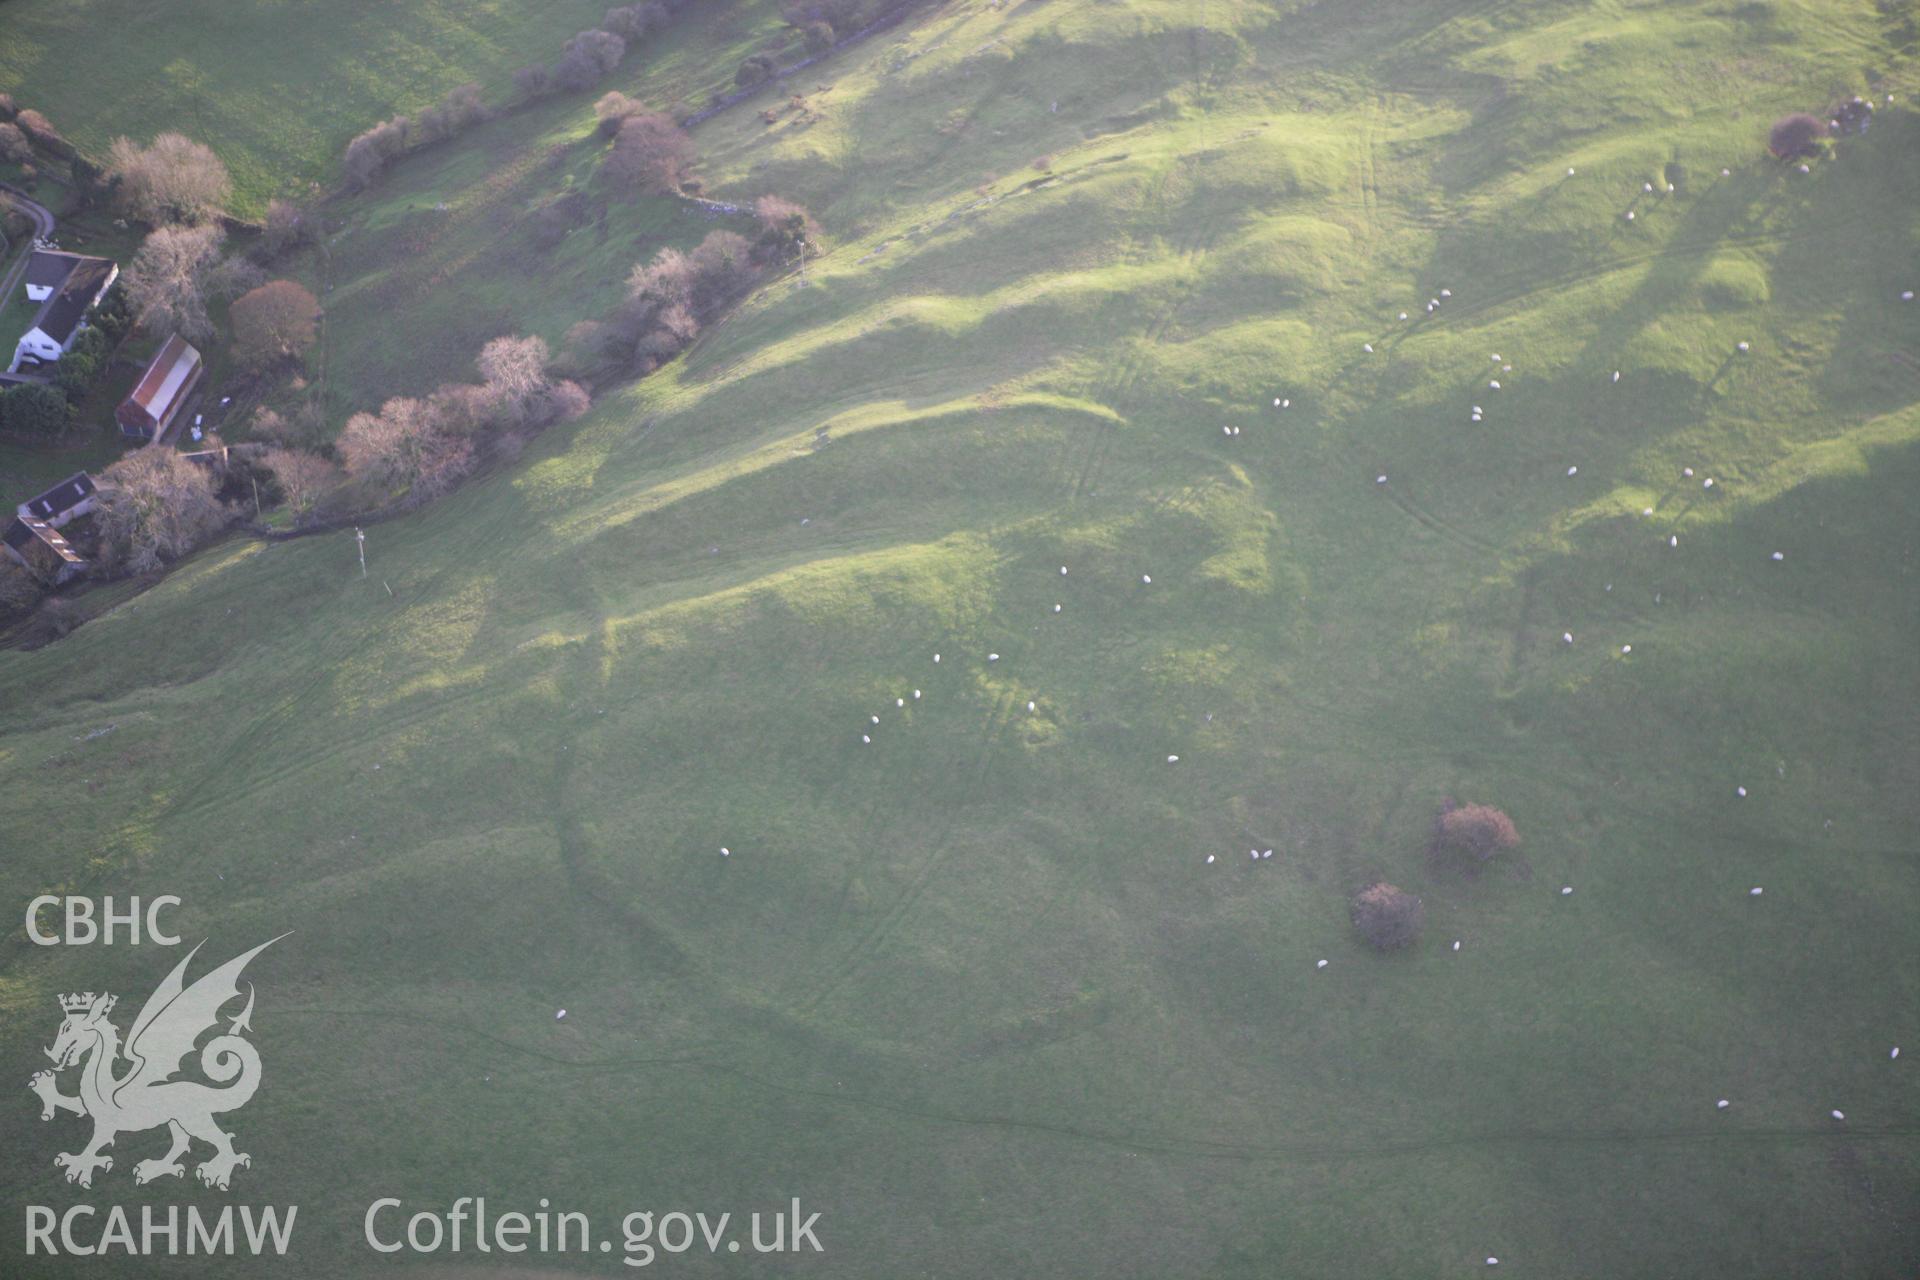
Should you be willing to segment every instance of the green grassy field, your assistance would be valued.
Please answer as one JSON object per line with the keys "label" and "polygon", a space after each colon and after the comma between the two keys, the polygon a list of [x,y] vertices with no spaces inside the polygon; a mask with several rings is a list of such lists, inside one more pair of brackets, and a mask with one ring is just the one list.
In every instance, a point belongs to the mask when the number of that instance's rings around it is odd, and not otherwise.
{"label": "green grassy field", "polygon": [[[820,1274],[1297,1277],[1499,1275],[1892,1276],[1920,1264],[1915,941],[1920,591],[1913,556],[1920,422],[1920,154],[1911,27],[1872,4],[1029,3],[949,3],[821,68],[817,124],[763,126],[751,104],[700,127],[701,175],[715,196],[794,195],[821,217],[832,250],[799,281],[773,284],[677,361],[428,511],[369,529],[364,579],[349,535],[221,545],[47,650],[0,653],[0,816],[10,903],[40,892],[181,894],[180,931],[215,961],[292,928],[252,969],[267,1084],[232,1124],[253,1156],[231,1199],[302,1206],[289,1275],[371,1272],[359,1217],[376,1196],[584,1209],[822,1209]],[[393,346],[451,368],[457,347],[406,327],[439,304],[357,237],[483,191],[524,147],[586,127],[582,102],[404,167],[359,206],[336,268],[328,375],[377,342],[371,299],[391,275]],[[0,959],[0,1054],[24,1083],[74,988],[145,995],[173,953],[33,948],[15,925]],[[57,1179],[79,1122],[44,1125],[25,1090],[0,1115],[6,1203],[218,1201],[196,1190],[133,1187],[126,1168],[160,1141],[134,1137],[90,1193]],[[475,280],[500,327],[549,329],[676,230],[633,208],[606,239],[559,249],[549,292]],[[1423,847],[1444,796],[1500,804],[1525,837],[1510,865],[1469,881],[1435,871]],[[1763,157],[1771,118],[1867,89],[1894,95],[1871,130],[1800,173]],[[1426,898],[1424,941],[1383,958],[1354,937],[1347,897],[1382,876]],[[660,1264],[698,1275],[759,1273],[767,1264],[687,1255]],[[127,1274],[109,1262],[33,1263],[34,1275]],[[553,1273],[608,1273],[607,1258],[542,1258]],[[489,243],[475,218],[434,251]],[[161,1260],[138,1275],[212,1274]]]}
{"label": "green grassy field", "polygon": [[[557,350],[569,325],[605,313],[620,299],[629,268],[666,246],[690,248],[713,226],[682,203],[666,199],[609,199],[593,177],[606,143],[593,138],[593,102],[602,90],[617,89],[663,106],[704,99],[726,79],[717,69],[731,67],[756,47],[778,43],[781,25],[772,3],[689,11],[593,92],[563,95],[480,126],[452,145],[429,149],[360,198],[338,205],[339,228],[310,266],[328,306],[322,389],[336,421],[395,394],[420,394],[445,381],[471,378],[473,356],[486,341],[507,332],[538,333]],[[530,223],[543,202],[567,191],[584,193],[599,212],[549,250],[531,243]],[[392,316],[407,316],[409,341],[395,343]],[[751,230],[749,218],[731,223]]]}
{"label": "green grassy field", "polygon": [[262,0],[201,0],[157,6],[134,0],[25,0],[6,7],[6,39],[0,42],[0,86],[22,106],[41,110],[81,151],[103,158],[113,137],[127,135],[144,142],[164,127],[184,132],[216,148],[235,178],[235,212],[257,217],[271,196],[337,182],[339,157],[348,140],[378,119],[423,108],[455,85],[477,80],[495,102],[510,97],[512,71],[527,64],[554,62],[565,39],[597,22],[607,6],[599,0],[564,0],[535,6],[500,0],[408,0],[403,5],[360,0],[291,4]]}

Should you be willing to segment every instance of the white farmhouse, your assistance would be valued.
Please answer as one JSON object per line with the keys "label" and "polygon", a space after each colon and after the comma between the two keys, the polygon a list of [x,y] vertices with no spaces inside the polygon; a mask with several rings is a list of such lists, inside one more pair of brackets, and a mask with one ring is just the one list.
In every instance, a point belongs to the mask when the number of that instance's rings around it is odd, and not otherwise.
{"label": "white farmhouse", "polygon": [[54,363],[69,349],[75,335],[85,326],[85,314],[97,303],[118,276],[118,265],[109,259],[38,249],[29,261],[27,290],[29,298],[42,303],[28,331],[17,342],[9,372],[29,362]]}

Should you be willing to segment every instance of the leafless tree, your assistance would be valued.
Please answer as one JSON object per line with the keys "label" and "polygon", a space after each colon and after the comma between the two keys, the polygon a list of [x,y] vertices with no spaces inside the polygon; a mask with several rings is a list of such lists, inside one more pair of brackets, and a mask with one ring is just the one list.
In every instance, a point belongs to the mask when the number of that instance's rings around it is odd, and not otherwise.
{"label": "leafless tree", "polygon": [[406,117],[399,116],[381,122],[357,136],[349,144],[343,157],[343,167],[349,184],[356,189],[364,188],[376,178],[390,162],[404,152],[409,140],[410,123]]}
{"label": "leafless tree", "polygon": [[657,3],[642,3],[607,9],[600,27],[631,43],[650,34],[666,24],[669,18],[665,7]]}
{"label": "leafless tree", "polygon": [[215,223],[196,226],[164,226],[151,233],[129,264],[126,283],[128,299],[137,324],[150,331],[176,330],[191,340],[203,340],[213,332],[206,310],[207,277],[218,260],[224,233]]}
{"label": "leafless tree", "polygon": [[318,239],[319,231],[317,219],[297,202],[275,197],[269,203],[265,217],[262,236],[262,248],[269,257]]}
{"label": "leafless tree", "polygon": [[581,384],[569,379],[551,383],[540,395],[540,415],[543,426],[547,423],[572,421],[584,415],[591,406],[591,396]]}
{"label": "leafless tree", "polygon": [[226,524],[230,512],[218,501],[213,473],[171,449],[144,449],[124,456],[101,472],[97,502],[97,522],[102,560],[110,567],[141,574],[186,554]]}
{"label": "leafless tree", "polygon": [[320,446],[326,435],[326,416],[312,400],[302,401],[290,414],[284,415],[266,406],[257,410],[249,426],[250,434],[285,448],[313,449]]}
{"label": "leafless tree", "polygon": [[17,125],[10,123],[0,123],[0,159],[9,162],[23,164],[30,162],[33,158],[32,146],[26,135]]}
{"label": "leafless tree", "polygon": [[468,83],[448,91],[439,103],[420,113],[414,123],[421,141],[430,142],[445,138],[487,118],[489,113],[482,100],[482,89],[477,83]]}
{"label": "leafless tree", "polygon": [[476,361],[486,391],[495,409],[503,418],[503,425],[518,426],[524,420],[526,408],[533,397],[548,386],[546,368],[549,357],[548,345],[539,337],[501,337],[488,342],[482,349]]}
{"label": "leafless tree", "polygon": [[44,114],[34,109],[22,109],[18,113],[14,121],[35,145],[57,154],[72,149]]}
{"label": "leafless tree", "polygon": [[209,297],[229,301],[265,283],[268,278],[264,270],[242,255],[234,254],[226,257],[209,270],[206,277],[206,291]]}
{"label": "leafless tree", "polygon": [[468,438],[442,430],[432,405],[423,399],[395,398],[385,402],[378,414],[356,413],[346,423],[336,444],[349,475],[386,491],[423,501],[450,490],[473,466],[473,448]]}
{"label": "leafless tree", "polygon": [[619,124],[614,142],[603,163],[610,177],[619,185],[645,193],[674,193],[685,178],[695,156],[693,140],[673,119],[660,112],[645,111],[625,118]]}
{"label": "leafless tree", "polygon": [[553,79],[560,87],[568,89],[584,89],[597,82],[616,67],[625,55],[625,40],[611,32],[595,28],[580,32],[564,45],[562,56],[553,71]]}
{"label": "leafless tree", "polygon": [[309,513],[322,494],[338,482],[339,470],[334,464],[319,455],[301,450],[285,448],[272,448],[262,456],[261,465],[271,472],[289,510],[297,517]]}
{"label": "leafless tree", "polygon": [[211,149],[176,132],[162,132],[144,149],[126,137],[115,138],[109,148],[108,176],[115,181],[115,199],[128,215],[155,225],[171,222],[198,223],[219,216],[232,189],[226,168]]}
{"label": "leafless tree", "polygon": [[234,337],[233,347],[235,358],[245,367],[257,369],[303,355],[316,339],[319,304],[313,294],[296,282],[278,279],[259,286],[235,300],[230,311]]}
{"label": "leafless tree", "polygon": [[729,231],[717,230],[709,233],[695,249],[690,258],[695,280],[692,295],[693,313],[704,325],[740,293],[755,274],[752,258],[752,246],[744,237]]}

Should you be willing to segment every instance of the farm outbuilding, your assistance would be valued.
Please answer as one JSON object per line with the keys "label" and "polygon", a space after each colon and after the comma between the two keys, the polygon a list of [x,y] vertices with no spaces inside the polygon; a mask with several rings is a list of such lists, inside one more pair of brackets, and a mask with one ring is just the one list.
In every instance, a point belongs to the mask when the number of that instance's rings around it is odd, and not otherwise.
{"label": "farm outbuilding", "polygon": [[70,476],[59,484],[19,505],[16,510],[18,517],[42,520],[57,530],[73,519],[90,513],[94,509],[96,498],[96,484],[90,475],[83,471]]}
{"label": "farm outbuilding", "polygon": [[49,586],[59,586],[84,573],[88,564],[57,530],[43,520],[22,516],[11,522],[0,537],[0,543],[8,557],[19,563],[37,578]]}
{"label": "farm outbuilding", "polygon": [[151,442],[163,439],[191,393],[197,386],[204,372],[200,352],[175,333],[169,337],[152,359],[129,395],[117,408],[115,416],[124,437]]}

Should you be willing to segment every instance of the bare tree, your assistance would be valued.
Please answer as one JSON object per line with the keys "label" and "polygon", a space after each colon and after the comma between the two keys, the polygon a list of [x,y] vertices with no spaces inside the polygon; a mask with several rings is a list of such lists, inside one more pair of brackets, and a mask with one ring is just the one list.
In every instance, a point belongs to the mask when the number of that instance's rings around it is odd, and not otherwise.
{"label": "bare tree", "polygon": [[676,308],[690,313],[695,275],[691,259],[678,250],[669,247],[661,249],[649,264],[634,266],[628,277],[626,299],[616,318],[636,336],[652,328],[657,317]]}
{"label": "bare tree", "polygon": [[607,9],[601,28],[619,36],[630,43],[642,38],[663,26],[669,20],[665,7],[657,3],[642,3]]}
{"label": "bare tree", "polygon": [[493,339],[483,347],[475,362],[485,384],[498,401],[515,405],[523,403],[548,384],[546,368],[549,357],[548,345],[538,337],[509,337]]}
{"label": "bare tree", "polygon": [[449,490],[472,468],[473,452],[470,440],[441,429],[432,405],[427,401],[397,397],[386,402],[378,414],[360,413],[349,418],[336,445],[351,477],[422,502]]}
{"label": "bare tree", "polygon": [[406,117],[399,116],[379,123],[354,138],[344,152],[343,167],[349,184],[357,189],[363,188],[373,181],[389,163],[403,153],[408,143],[410,123]]}
{"label": "bare tree", "polygon": [[438,104],[420,113],[415,124],[422,141],[434,141],[445,138],[487,118],[489,113],[482,100],[482,89],[476,82],[454,87],[446,93]]}
{"label": "bare tree", "polygon": [[584,89],[597,82],[616,67],[625,56],[626,42],[618,35],[597,28],[580,32],[564,45],[561,58],[553,70],[553,80],[564,89]]}
{"label": "bare tree", "polygon": [[144,449],[124,456],[100,473],[97,522],[102,560],[109,566],[141,574],[185,554],[223,527],[230,515],[218,500],[213,473],[171,449]]}
{"label": "bare tree", "polygon": [[108,176],[115,181],[116,198],[124,212],[155,225],[170,222],[198,223],[219,216],[231,191],[231,182],[224,165],[210,148],[176,132],[163,132],[144,149],[126,137],[114,138],[109,150]]}
{"label": "bare tree", "polygon": [[310,243],[318,238],[319,226],[314,216],[296,202],[275,197],[269,203],[265,217],[262,236],[262,249],[270,257],[303,244]]}
{"label": "bare tree", "polygon": [[229,301],[265,283],[268,278],[264,270],[242,255],[234,254],[226,257],[208,271],[205,282],[207,295],[213,298]]}
{"label": "bare tree", "polygon": [[32,146],[24,132],[17,125],[10,123],[0,123],[0,160],[22,164],[30,162],[33,158]]}
{"label": "bare tree", "polygon": [[137,324],[151,331],[176,330],[191,340],[203,340],[213,332],[206,310],[207,277],[218,260],[224,233],[215,223],[196,226],[164,226],[151,233],[130,262],[127,273],[127,295]]}
{"label": "bare tree", "polygon": [[731,231],[717,230],[709,233],[695,249],[690,259],[694,275],[692,306],[694,316],[704,324],[742,291],[755,274],[750,243],[743,237]]}
{"label": "bare tree", "polygon": [[543,423],[572,421],[584,415],[591,408],[591,396],[581,384],[572,380],[562,380],[551,384],[541,393],[540,414]]}
{"label": "bare tree", "polygon": [[693,140],[674,120],[662,113],[648,111],[626,117],[619,124],[614,143],[602,162],[609,176],[620,185],[645,193],[674,193],[685,179],[695,156]]}
{"label": "bare tree", "polygon": [[57,155],[72,149],[45,115],[35,109],[22,109],[18,113],[14,121],[35,145]]}
{"label": "bare tree", "polygon": [[289,510],[297,517],[309,513],[321,495],[339,481],[339,469],[327,459],[306,451],[286,448],[272,448],[263,455],[260,462],[272,475]]}
{"label": "bare tree", "polygon": [[288,415],[284,416],[271,408],[263,407],[257,410],[249,426],[250,434],[283,447],[311,449],[319,447],[326,437],[326,419],[316,403],[308,399],[302,402]]}
{"label": "bare tree", "polygon": [[304,354],[316,339],[319,305],[313,294],[296,282],[276,279],[251,290],[233,302],[231,310],[235,358],[244,366],[257,369]]}

